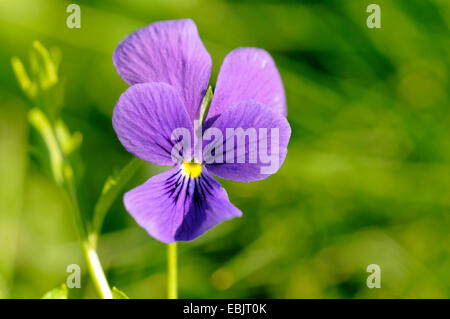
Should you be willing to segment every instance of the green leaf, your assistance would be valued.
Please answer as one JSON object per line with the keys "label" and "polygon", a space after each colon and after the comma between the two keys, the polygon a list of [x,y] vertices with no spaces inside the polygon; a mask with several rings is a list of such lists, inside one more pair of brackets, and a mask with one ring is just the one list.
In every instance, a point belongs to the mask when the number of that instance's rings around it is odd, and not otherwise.
{"label": "green leaf", "polygon": [[112,288],[112,293],[113,299],[130,299],[125,293],[115,287]]}
{"label": "green leaf", "polygon": [[66,285],[67,284],[61,284],[61,285],[47,292],[41,299],[67,299],[68,297],[68,289]]}
{"label": "green leaf", "polygon": [[107,212],[113,203],[116,198],[122,190],[142,165],[143,161],[137,158],[133,158],[119,173],[116,177],[112,176],[108,177],[104,185],[102,193],[96,205],[94,210],[93,231],[96,233],[100,232],[103,222]]}

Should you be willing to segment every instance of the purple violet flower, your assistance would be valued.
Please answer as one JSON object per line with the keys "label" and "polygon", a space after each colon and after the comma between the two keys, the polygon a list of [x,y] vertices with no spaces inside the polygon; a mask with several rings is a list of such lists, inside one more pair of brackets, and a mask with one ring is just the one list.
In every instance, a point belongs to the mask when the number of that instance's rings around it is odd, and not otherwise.
{"label": "purple violet flower", "polygon": [[[156,22],[129,35],[119,44],[113,55],[113,62],[121,78],[132,86],[120,96],[113,113],[113,126],[121,143],[130,153],[148,162],[161,165],[175,165],[167,171],[150,178],[147,182],[126,193],[124,199],[125,208],[150,235],[165,243],[192,240],[217,224],[243,214],[229,200],[226,192],[212,175],[240,182],[250,182],[266,178],[275,172],[282,164],[286,156],[291,130],[286,118],[286,104],[284,90],[280,76],[272,58],[265,50],[254,48],[239,48],[232,51],[226,56],[220,70],[211,104],[202,127],[202,134],[210,128],[218,129],[225,137],[228,128],[254,129],[259,134],[256,139],[244,136],[245,152],[239,152],[237,137],[230,143],[229,139],[215,139],[213,145],[219,147],[208,155],[215,161],[193,158],[185,150],[189,143],[185,138],[181,140],[173,135],[174,130],[182,128],[194,136],[194,124],[200,117],[201,106],[209,81],[212,61],[199,36],[196,26],[191,19]],[[263,171],[268,162],[260,156],[255,158],[250,149],[261,150],[264,144],[268,154],[275,155],[275,167],[267,173]],[[178,150],[178,158],[175,164],[172,154],[174,149]],[[262,139],[271,141],[272,135],[276,138],[276,146]],[[267,129],[267,134],[261,134],[261,129]],[[177,143],[183,144],[181,149],[176,148]],[[207,150],[202,144],[202,153]],[[231,154],[231,163],[226,154]],[[219,148],[227,152],[218,152]]]}

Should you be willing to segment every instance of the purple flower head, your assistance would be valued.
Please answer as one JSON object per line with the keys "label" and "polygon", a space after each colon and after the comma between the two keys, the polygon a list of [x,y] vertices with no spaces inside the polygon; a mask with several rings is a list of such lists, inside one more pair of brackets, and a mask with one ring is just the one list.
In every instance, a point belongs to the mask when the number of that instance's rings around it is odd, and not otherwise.
{"label": "purple flower head", "polygon": [[250,182],[265,178],[277,171],[285,159],[291,130],[286,118],[286,104],[284,91],[280,76],[273,60],[265,50],[254,48],[241,48],[231,51],[225,58],[220,70],[211,104],[200,129],[201,139],[211,141],[206,145],[202,142],[199,156],[193,155],[191,149],[196,149],[195,137],[198,133],[197,123],[200,117],[201,107],[208,85],[212,61],[199,36],[196,27],[192,19],[156,22],[129,35],[119,44],[113,55],[113,62],[120,76],[131,85],[119,98],[113,113],[113,126],[121,143],[129,152],[146,161],[161,165],[174,165],[172,169],[151,178],[145,183],[126,193],[124,197],[125,207],[140,225],[152,236],[165,243],[192,240],[220,222],[243,215],[229,200],[226,192],[212,175],[240,182]]}

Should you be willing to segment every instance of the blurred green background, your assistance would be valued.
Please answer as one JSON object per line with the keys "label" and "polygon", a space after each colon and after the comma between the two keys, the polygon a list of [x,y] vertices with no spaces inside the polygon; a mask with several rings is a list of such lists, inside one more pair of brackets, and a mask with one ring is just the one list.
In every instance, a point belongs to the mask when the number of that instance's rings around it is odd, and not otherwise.
{"label": "blurred green background", "polygon": [[[285,84],[292,135],[287,159],[277,174],[263,181],[247,184],[221,180],[232,202],[243,211],[244,217],[221,224],[197,240],[179,245],[179,279],[180,297],[195,298],[407,298],[450,298],[450,114],[449,110],[450,2],[446,0],[362,1],[221,1],[217,0],[99,1],[73,1],[81,6],[81,29],[66,28],[68,0],[0,0],[0,296],[4,298],[38,298],[67,279],[66,266],[77,262],[83,268],[82,288],[71,291],[73,297],[96,297],[86,271],[66,200],[43,163],[33,156],[32,132],[26,119],[28,103],[14,76],[10,62],[12,55],[26,61],[32,41],[38,40],[48,47],[59,47],[62,53],[60,75],[65,81],[66,92],[62,117],[72,131],[83,133],[83,143],[79,153],[80,178],[78,188],[82,212],[89,218],[107,176],[132,159],[116,138],[111,123],[112,110],[120,94],[127,88],[114,69],[111,56],[119,41],[136,29],[158,20],[193,18],[214,63],[211,80],[213,85],[226,52],[240,46],[263,47],[273,55]],[[99,254],[110,282],[133,298],[166,298],[166,246],[147,235],[125,211],[120,196],[107,216],[99,244]],[[381,29],[368,29],[366,7],[373,2],[381,6]],[[366,266],[374,263],[381,266],[381,289],[368,289]],[[134,187],[164,169],[147,164],[125,189]]]}

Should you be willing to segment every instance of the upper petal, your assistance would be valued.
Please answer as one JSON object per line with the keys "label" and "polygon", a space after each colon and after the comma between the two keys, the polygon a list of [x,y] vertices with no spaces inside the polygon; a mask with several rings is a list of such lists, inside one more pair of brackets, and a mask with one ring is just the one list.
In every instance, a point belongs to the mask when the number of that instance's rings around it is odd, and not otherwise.
{"label": "upper petal", "polygon": [[[192,136],[192,124],[177,91],[169,85],[164,83],[144,83],[142,84],[137,84],[127,89],[120,97],[113,111],[113,126],[119,139],[122,144],[129,152],[146,161],[162,165],[171,165],[175,164],[171,154],[174,146],[178,141],[171,140],[172,132],[176,129],[185,129]],[[188,140],[181,139],[180,145]]]}
{"label": "upper petal", "polygon": [[118,45],[113,55],[113,62],[119,74],[127,83],[132,84],[147,82],[166,82],[178,90],[192,120],[198,118],[200,105],[209,80],[212,63],[211,58],[204,46],[199,36],[195,23],[189,19],[182,20],[160,21],[140,29],[129,35]]}
{"label": "upper petal", "polygon": [[151,178],[144,184],[126,193],[124,197],[124,203],[127,210],[137,222],[143,228],[153,237],[163,242],[168,243],[193,240],[215,225],[233,217],[238,217],[242,215],[241,211],[231,204],[225,191],[221,186],[205,169],[199,177],[193,178],[183,175],[179,165],[166,172],[157,175]]}
{"label": "upper petal", "polygon": [[208,119],[218,115],[236,103],[242,101],[252,99],[265,104],[275,112],[285,116],[287,115],[285,94],[280,75],[274,62],[270,54],[263,49],[253,48],[239,48],[232,51],[225,57],[219,73],[213,98],[208,115]]}
{"label": "upper petal", "polygon": [[218,140],[216,134],[211,142],[203,141],[203,155],[206,166],[211,173],[222,178],[243,182],[248,182],[263,179],[273,174],[280,168],[284,161],[287,153],[287,147],[291,133],[291,129],[287,120],[284,116],[274,112],[272,108],[253,100],[240,102],[225,110],[215,121],[211,119],[205,123],[205,136],[208,129],[218,130],[222,136]]}

